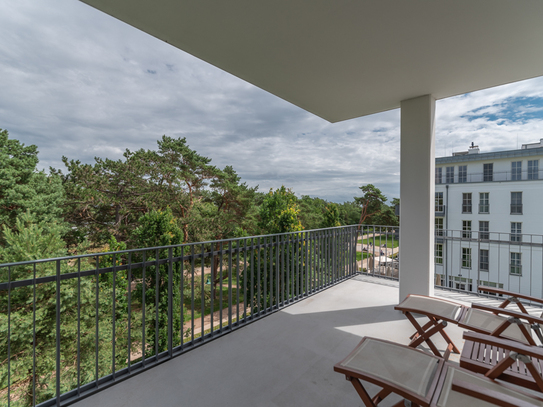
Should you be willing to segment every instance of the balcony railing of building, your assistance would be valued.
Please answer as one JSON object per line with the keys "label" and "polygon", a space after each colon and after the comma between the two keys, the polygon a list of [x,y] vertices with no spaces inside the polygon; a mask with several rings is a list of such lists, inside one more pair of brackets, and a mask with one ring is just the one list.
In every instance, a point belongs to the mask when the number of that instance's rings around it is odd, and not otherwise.
{"label": "balcony railing of building", "polygon": [[451,175],[447,176],[444,173],[442,177],[436,177],[435,182],[437,184],[454,184],[469,183],[492,182],[519,181],[543,180],[543,170],[538,170],[536,171],[527,171],[517,172],[507,171],[503,172],[481,173],[454,174],[454,176]]}
{"label": "balcony railing of building", "polygon": [[227,240],[84,255],[0,265],[0,381],[0,404],[8,406],[39,406],[65,405],[123,380],[254,321],[357,274],[356,241],[361,232],[356,226],[334,228]]}

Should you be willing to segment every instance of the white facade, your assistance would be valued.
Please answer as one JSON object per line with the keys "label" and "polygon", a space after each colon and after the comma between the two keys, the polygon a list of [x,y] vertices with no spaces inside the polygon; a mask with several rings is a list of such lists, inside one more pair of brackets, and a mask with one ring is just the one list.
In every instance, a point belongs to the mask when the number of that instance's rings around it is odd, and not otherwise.
{"label": "white facade", "polygon": [[543,139],[538,143],[523,145],[521,149],[481,154],[478,147],[472,145],[467,152],[455,153],[449,157],[436,158],[436,182],[435,186],[436,202],[435,216],[436,228],[436,245],[435,272],[438,283],[454,288],[476,291],[478,285],[490,284],[536,296],[543,296]]}

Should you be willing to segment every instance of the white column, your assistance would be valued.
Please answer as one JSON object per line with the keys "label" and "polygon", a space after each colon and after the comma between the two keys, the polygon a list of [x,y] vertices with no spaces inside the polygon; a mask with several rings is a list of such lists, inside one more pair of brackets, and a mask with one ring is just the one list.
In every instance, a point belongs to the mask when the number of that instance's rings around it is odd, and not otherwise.
{"label": "white column", "polygon": [[434,295],[434,227],[435,205],[435,133],[434,129],[435,99],[432,95],[425,95],[401,102],[401,136],[400,213],[400,269],[399,282],[400,302],[409,294]]}

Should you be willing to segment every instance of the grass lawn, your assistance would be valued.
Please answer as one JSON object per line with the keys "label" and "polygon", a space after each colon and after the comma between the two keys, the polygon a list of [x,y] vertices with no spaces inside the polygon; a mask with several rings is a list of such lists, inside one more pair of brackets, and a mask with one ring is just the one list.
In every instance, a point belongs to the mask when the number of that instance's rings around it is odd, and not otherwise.
{"label": "grass lawn", "polygon": [[358,252],[357,251],[356,256],[357,261],[359,261],[363,259],[366,259],[368,257],[368,253],[364,252],[360,253],[362,252]]}
{"label": "grass lawn", "polygon": [[387,235],[389,236],[382,235],[380,236],[376,236],[375,239],[373,237],[366,239],[362,240],[362,239],[358,240],[358,244],[362,243],[366,245],[370,243],[370,242],[374,244],[372,245],[378,246],[383,245],[386,243],[388,248],[392,247],[396,248],[399,244],[399,241],[391,234]]}

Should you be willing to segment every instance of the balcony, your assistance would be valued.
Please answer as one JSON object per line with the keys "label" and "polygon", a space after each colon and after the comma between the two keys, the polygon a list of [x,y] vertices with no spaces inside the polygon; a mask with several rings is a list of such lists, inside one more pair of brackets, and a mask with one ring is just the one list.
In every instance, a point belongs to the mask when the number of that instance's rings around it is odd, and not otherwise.
{"label": "balcony", "polygon": [[[40,405],[113,406],[127,404],[134,406],[187,404],[205,406],[220,402],[225,405],[357,405],[357,395],[342,377],[333,373],[332,366],[352,350],[362,336],[374,336],[406,344],[413,327],[393,306],[399,302],[399,228],[384,226],[345,227],[157,248],[149,248],[0,265],[0,296],[3,313],[2,330],[6,333],[2,352],[4,385],[0,394],[5,405]],[[541,266],[533,263],[543,255],[543,236],[526,235],[515,248],[514,267],[509,266],[510,235],[485,232],[484,246],[476,231],[470,240],[461,238],[462,231],[443,232],[440,251],[436,250],[436,284],[452,291],[436,287],[436,295],[480,302],[482,298],[471,293],[479,283],[539,296],[543,293],[532,291],[532,283],[541,276]],[[494,268],[499,253],[508,255],[504,270]],[[472,269],[460,268],[460,256],[469,256]],[[451,326],[448,331],[460,342],[461,331]],[[49,323],[40,322],[44,312],[49,315]],[[486,250],[477,262],[478,249]],[[490,270],[475,270],[478,265]]]}
{"label": "balcony", "polygon": [[[75,407],[113,406],[128,405],[134,407],[186,405],[197,406],[230,405],[241,406],[311,406],[360,405],[360,399],[348,381],[332,370],[332,366],[347,355],[358,343],[363,336],[373,336],[406,344],[413,328],[402,314],[392,309],[398,302],[397,282],[358,275],[328,289],[215,341],[78,402]],[[469,296],[438,289],[437,295],[456,300],[482,302],[496,305],[500,302],[475,296]],[[455,343],[461,343],[462,330],[455,326],[448,325],[447,330]],[[438,338],[437,344],[440,351],[445,349],[445,342]],[[451,357],[457,360],[457,354]]]}
{"label": "balcony", "polygon": [[482,173],[469,173],[465,175],[449,175],[444,177],[444,183],[442,179],[436,178],[436,184],[457,184],[470,183],[493,182],[527,181],[532,181],[543,180],[543,170],[527,172],[529,171],[516,172],[506,171],[502,172]]}

